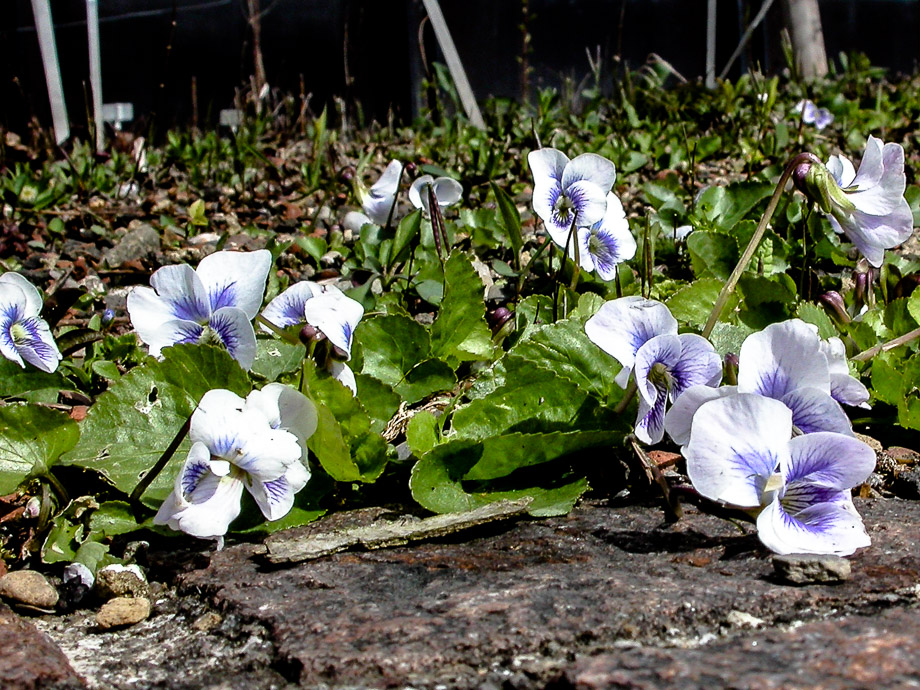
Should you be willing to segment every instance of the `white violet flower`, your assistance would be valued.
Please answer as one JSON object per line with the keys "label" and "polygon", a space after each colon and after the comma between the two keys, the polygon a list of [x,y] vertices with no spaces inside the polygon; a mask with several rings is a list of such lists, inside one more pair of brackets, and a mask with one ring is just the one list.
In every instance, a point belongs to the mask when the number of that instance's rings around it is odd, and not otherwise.
{"label": "white violet flower", "polygon": [[54,372],[62,358],[46,321],[40,317],[42,298],[39,290],[20,274],[11,271],[0,275],[0,354],[24,368],[26,362],[45,372]]}
{"label": "white violet flower", "polygon": [[410,187],[408,194],[409,199],[415,208],[422,209],[425,216],[430,216],[430,206],[428,188],[430,186],[437,201],[438,206],[442,209],[457,203],[462,198],[462,185],[452,178],[443,177],[434,178],[430,175],[422,175],[415,180]]}
{"label": "white violet flower", "polygon": [[258,313],[272,261],[269,250],[251,252],[218,251],[203,259],[196,270],[185,264],[161,267],[150,278],[151,287],[137,287],[128,295],[127,306],[132,323],[140,339],[149,346],[150,354],[159,358],[162,348],[179,343],[219,344],[225,347],[245,370],[251,368],[256,352],[255,333],[251,322]]}

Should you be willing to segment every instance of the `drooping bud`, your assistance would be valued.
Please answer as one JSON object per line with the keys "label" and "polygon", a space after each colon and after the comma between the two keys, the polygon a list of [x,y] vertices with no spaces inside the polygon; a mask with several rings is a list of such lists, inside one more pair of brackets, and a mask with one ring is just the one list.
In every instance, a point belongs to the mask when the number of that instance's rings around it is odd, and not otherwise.
{"label": "drooping bud", "polygon": [[723,381],[728,385],[737,385],[737,376],[739,364],[739,358],[737,354],[729,352],[725,356],[723,362]]}
{"label": "drooping bud", "polygon": [[411,161],[406,163],[404,169],[411,177],[414,177],[418,169],[417,164]]}
{"label": "drooping bud", "polygon": [[105,309],[102,314],[100,322],[102,327],[106,328],[110,326],[114,320],[115,316],[115,312],[111,309]]}
{"label": "drooping bud", "polygon": [[831,318],[840,325],[844,325],[850,323],[851,319],[847,312],[844,300],[841,294],[836,291],[829,291],[819,296],[819,301]]}
{"label": "drooping bud", "polygon": [[346,166],[339,171],[338,176],[341,181],[345,183],[349,183],[352,182],[356,174],[356,169],[352,166]]}
{"label": "drooping bud", "polygon": [[495,334],[513,317],[513,313],[505,307],[499,307],[486,313],[486,318],[493,335]]}
{"label": "drooping bud", "polygon": [[848,215],[855,210],[855,206],[848,198],[824,164],[815,155],[808,153],[803,153],[796,157],[797,162],[792,173],[792,179],[795,187],[816,204],[823,213],[834,215]]}

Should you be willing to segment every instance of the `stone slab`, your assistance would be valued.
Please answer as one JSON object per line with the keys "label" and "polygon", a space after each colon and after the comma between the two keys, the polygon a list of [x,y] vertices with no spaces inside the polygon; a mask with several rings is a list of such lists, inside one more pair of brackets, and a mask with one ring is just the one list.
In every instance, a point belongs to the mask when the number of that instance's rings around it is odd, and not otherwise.
{"label": "stone slab", "polygon": [[[683,521],[665,525],[660,509],[586,502],[567,517],[501,524],[427,543],[378,551],[340,553],[282,569],[264,560],[264,546],[240,544],[213,555],[209,567],[182,576],[179,588],[208,595],[211,605],[263,626],[275,646],[276,666],[290,682],[305,687],[543,688],[548,687],[715,687],[712,674],[738,679],[740,688],[792,687],[793,670],[812,657],[828,667],[836,657],[829,643],[842,644],[841,669],[856,669],[863,648],[879,670],[869,688],[903,688],[913,678],[909,663],[916,641],[886,666],[885,632],[903,624],[906,637],[916,631],[920,568],[920,502],[878,499],[858,502],[874,544],[852,558],[852,578],[836,585],[789,586],[776,581],[771,560],[748,524],[735,524],[687,508]],[[815,670],[802,687],[822,687]],[[755,655],[731,652],[763,645]]]}
{"label": "stone slab", "polygon": [[87,687],[71,667],[67,658],[55,644],[27,620],[20,617],[4,604],[0,604],[0,685],[3,690],[77,690]]}

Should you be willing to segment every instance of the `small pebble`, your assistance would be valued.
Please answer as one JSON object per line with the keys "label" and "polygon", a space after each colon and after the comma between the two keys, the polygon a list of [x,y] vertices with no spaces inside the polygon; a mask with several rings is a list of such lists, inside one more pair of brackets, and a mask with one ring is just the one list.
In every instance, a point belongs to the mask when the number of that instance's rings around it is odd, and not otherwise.
{"label": "small pebble", "polygon": [[774,555],[773,561],[774,570],[779,579],[792,584],[824,584],[841,582],[849,579],[851,574],[851,567],[849,561],[841,557],[832,555],[796,554]]}
{"label": "small pebble", "polygon": [[22,570],[7,573],[0,580],[0,595],[13,603],[25,605],[43,609],[52,609],[57,604],[59,596],[57,591],[40,572],[29,570]]}
{"label": "small pebble", "polygon": [[101,607],[96,616],[96,622],[100,629],[108,630],[132,625],[142,622],[150,616],[151,606],[149,599],[142,597],[118,597],[108,601]]}
{"label": "small pebble", "polygon": [[135,564],[126,565],[112,564],[100,569],[96,574],[95,592],[101,599],[106,600],[121,597],[149,597],[149,589],[146,578],[140,568]]}
{"label": "small pebble", "polygon": [[219,613],[211,611],[213,612],[207,612],[198,617],[192,624],[192,628],[199,631],[206,632],[210,631],[218,627],[223,622],[223,618]]}

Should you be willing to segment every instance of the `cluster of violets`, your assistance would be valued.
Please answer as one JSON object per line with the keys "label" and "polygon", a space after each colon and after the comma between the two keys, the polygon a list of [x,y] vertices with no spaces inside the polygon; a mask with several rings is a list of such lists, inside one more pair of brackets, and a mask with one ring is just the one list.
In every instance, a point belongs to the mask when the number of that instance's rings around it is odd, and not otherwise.
{"label": "cluster of violets", "polygon": [[[726,364],[736,385],[722,385],[723,361],[709,341],[693,333],[678,333],[678,324],[665,305],[637,295],[609,301],[584,325],[588,337],[622,365],[616,381],[630,395],[639,394],[635,436],[647,445],[660,442],[666,434],[682,449],[691,483],[702,496],[754,514],[761,541],[773,551],[848,555],[870,542],[851,499],[851,489],[864,481],[875,466],[874,452],[855,436],[842,405],[867,406],[868,391],[850,372],[841,340],[820,341],[815,328],[797,319],[771,325],[745,339],[735,363]],[[364,314],[363,307],[334,286],[303,281],[280,293],[259,313],[272,260],[267,249],[247,253],[219,251],[203,259],[195,270],[187,265],[166,266],[153,273],[149,287],[134,288],[126,303],[135,331],[156,358],[169,346],[185,342],[222,346],[248,371],[257,353],[254,319],[265,331],[299,336],[328,373],[357,394],[356,378],[348,366],[354,331]],[[242,399],[228,390],[209,390],[190,419],[191,449],[154,521],[199,537],[222,537],[239,511],[244,486],[269,521],[285,516],[309,478],[306,443],[318,425],[314,404],[292,387],[272,383]],[[619,264],[634,257],[637,246],[620,200],[612,191],[617,176],[613,163],[590,152],[571,159],[554,148],[542,148],[527,156],[534,177],[533,206],[552,240],[585,271],[594,271],[603,280],[614,280]],[[827,214],[835,231],[846,235],[873,266],[881,266],[884,250],[904,242],[912,232],[912,216],[905,198],[904,149],[870,137],[858,172],[847,158],[834,155],[825,165],[813,157],[800,157],[792,181]],[[55,371],[62,357],[43,318],[41,293],[18,273],[0,274],[0,354],[24,367],[28,363],[45,372]],[[392,225],[404,165],[394,159],[370,190],[355,181],[363,212],[347,215],[345,226],[358,229],[367,223]],[[442,208],[458,202],[463,190],[455,179],[422,175],[409,186],[409,201],[429,216],[432,200]],[[799,108],[804,120],[823,128],[828,116],[808,101]]]}

